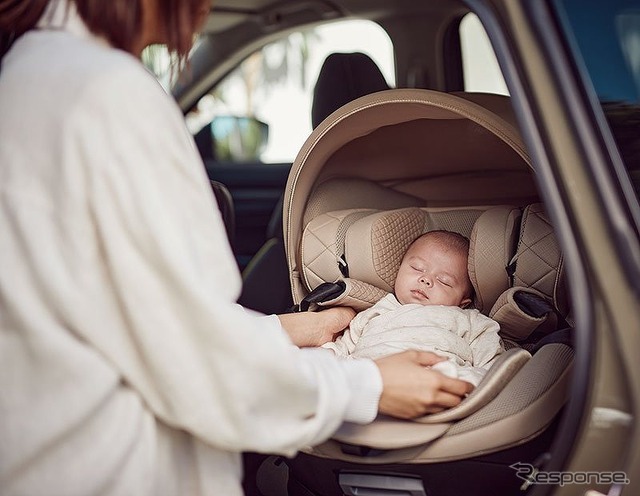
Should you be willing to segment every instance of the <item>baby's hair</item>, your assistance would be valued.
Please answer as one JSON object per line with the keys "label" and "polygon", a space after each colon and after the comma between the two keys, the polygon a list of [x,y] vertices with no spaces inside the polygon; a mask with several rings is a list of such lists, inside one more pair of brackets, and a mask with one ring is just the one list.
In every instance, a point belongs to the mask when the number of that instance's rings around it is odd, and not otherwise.
{"label": "baby's hair", "polygon": [[443,244],[447,247],[462,253],[468,258],[470,243],[468,238],[459,233],[445,230],[432,230],[434,231],[429,231],[417,237],[412,243],[412,244],[419,239],[428,238]]}

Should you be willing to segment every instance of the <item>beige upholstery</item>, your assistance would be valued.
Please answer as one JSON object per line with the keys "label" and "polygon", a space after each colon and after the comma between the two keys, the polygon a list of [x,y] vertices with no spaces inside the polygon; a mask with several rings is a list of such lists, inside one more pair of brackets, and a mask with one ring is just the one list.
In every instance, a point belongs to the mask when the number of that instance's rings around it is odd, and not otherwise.
{"label": "beige upholstery", "polygon": [[564,260],[550,222],[540,203],[528,206],[523,213],[520,238],[516,253],[511,262],[515,266],[514,273],[514,286],[519,286],[531,288],[551,297],[554,305],[565,318],[569,312],[567,290],[564,275]]}
{"label": "beige upholstery", "polygon": [[469,266],[469,274],[475,290],[475,297],[474,306],[487,314],[499,297],[510,285],[508,275],[505,269],[509,263],[518,239],[517,227],[521,216],[521,211],[516,208],[494,208],[485,212],[480,216],[475,224],[470,239]]}
{"label": "beige upholstery", "polygon": [[[573,354],[568,346],[561,344],[552,344],[543,348],[526,363],[493,401],[475,413],[455,423],[421,424],[383,417],[368,426],[344,425],[337,434],[340,439],[334,438],[318,446],[303,451],[317,456],[367,464],[396,463],[434,463],[469,458],[519,445],[537,435],[549,425],[564,403],[568,392]],[[345,453],[341,449],[340,443],[348,439],[352,443],[390,450],[373,457],[361,457]],[[371,437],[381,443],[368,442]]]}
{"label": "beige upholstery", "polygon": [[[547,317],[534,318],[522,311],[514,300],[515,291],[528,291],[550,301],[566,301],[561,255],[551,228],[540,205],[534,204],[521,209],[508,206],[460,209],[407,208],[385,211],[357,209],[323,213],[309,223],[303,235],[301,264],[305,282],[311,290],[321,283],[341,279],[346,282],[344,295],[348,297],[354,285],[358,310],[368,307],[392,289],[401,259],[409,244],[422,233],[435,229],[453,230],[470,237],[469,270],[476,293],[476,303],[481,311],[490,315],[501,324],[501,334],[516,341],[526,338],[547,321]],[[403,449],[435,442],[463,429],[467,422],[484,422],[488,406],[510,389],[512,379],[517,378],[529,360],[531,354],[515,346],[502,355],[473,393],[455,408],[403,423],[383,417],[368,426],[346,425],[334,436],[334,440],[379,449],[400,450],[390,456],[403,458],[408,452],[412,460],[417,453]],[[554,389],[544,407],[557,413],[565,397],[556,391],[566,391],[566,370],[571,362],[571,350],[563,345],[559,348],[561,357],[541,366],[543,379],[528,383],[528,388],[542,386]],[[545,390],[521,398],[523,408],[528,408],[538,394],[545,395]],[[535,357],[534,363],[545,363],[548,351]],[[340,266],[348,267],[350,277],[346,279],[341,276]],[[344,298],[336,298],[327,304],[346,304]],[[311,451],[321,453],[326,449],[324,445]],[[416,424],[429,424],[428,429]],[[444,448],[450,456],[458,456]]]}
{"label": "beige upholstery", "polygon": [[[301,250],[301,269],[305,287],[310,291],[323,282],[332,282],[342,277],[341,268],[348,267],[349,277],[375,286],[388,292],[392,291],[394,281],[404,253],[412,241],[425,232],[436,229],[445,229],[455,231],[470,237],[475,221],[482,213],[483,209],[452,209],[407,208],[394,210],[354,209],[326,212],[313,219],[304,229]],[[507,208],[506,217],[513,209]],[[507,288],[506,282],[500,291]],[[503,273],[506,262],[502,267]]]}

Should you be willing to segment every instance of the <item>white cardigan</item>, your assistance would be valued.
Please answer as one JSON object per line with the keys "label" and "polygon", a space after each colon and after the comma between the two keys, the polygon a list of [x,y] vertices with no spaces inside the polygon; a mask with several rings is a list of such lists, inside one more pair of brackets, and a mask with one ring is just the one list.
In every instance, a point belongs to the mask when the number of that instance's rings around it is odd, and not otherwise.
{"label": "white cardigan", "polygon": [[352,362],[335,359],[322,350],[300,350],[292,345],[276,318],[260,317],[237,306],[240,279],[204,169],[176,104],[135,58],[90,35],[73,8],[64,22],[57,10],[51,23],[20,38],[3,60],[0,75],[0,469],[1,494],[91,495],[95,494],[176,495],[208,494],[230,496],[240,494],[241,451],[275,452],[290,455],[302,446],[321,442],[345,420],[366,423],[374,419],[382,386],[376,366],[369,360]]}

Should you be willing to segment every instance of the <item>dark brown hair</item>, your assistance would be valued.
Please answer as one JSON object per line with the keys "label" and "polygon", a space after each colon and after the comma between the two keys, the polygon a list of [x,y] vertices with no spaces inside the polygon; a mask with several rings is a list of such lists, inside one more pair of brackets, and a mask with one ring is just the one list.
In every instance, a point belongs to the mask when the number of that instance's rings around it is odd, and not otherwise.
{"label": "dark brown hair", "polygon": [[[79,13],[91,31],[108,39],[113,46],[129,52],[134,51],[134,45],[140,35],[142,27],[142,0],[68,0],[75,4]],[[165,42],[170,50],[182,58],[186,56],[191,47],[198,17],[200,11],[210,0],[156,0],[160,24],[163,28]],[[14,41],[36,25],[51,0],[0,0],[0,56],[4,55]]]}
{"label": "dark brown hair", "polygon": [[445,230],[431,230],[417,237],[412,243],[419,239],[428,238],[438,242],[450,249],[452,249],[462,254],[467,258],[469,254],[470,242],[468,238],[456,232]]}

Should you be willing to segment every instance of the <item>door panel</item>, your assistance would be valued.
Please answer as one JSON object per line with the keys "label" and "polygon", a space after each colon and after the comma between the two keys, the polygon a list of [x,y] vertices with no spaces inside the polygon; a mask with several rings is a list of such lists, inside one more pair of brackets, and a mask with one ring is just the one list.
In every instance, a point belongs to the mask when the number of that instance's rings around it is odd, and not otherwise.
{"label": "door panel", "polygon": [[221,182],[230,190],[234,203],[236,218],[236,238],[234,250],[241,271],[267,239],[268,226],[275,208],[283,194],[291,165],[287,163],[277,164],[251,163],[223,163],[207,160],[205,164],[209,178]]}

